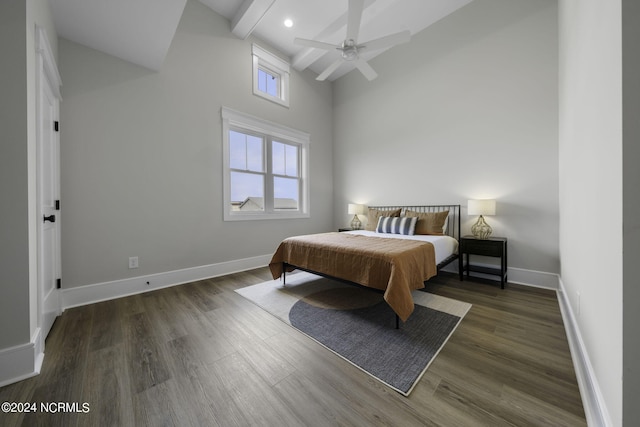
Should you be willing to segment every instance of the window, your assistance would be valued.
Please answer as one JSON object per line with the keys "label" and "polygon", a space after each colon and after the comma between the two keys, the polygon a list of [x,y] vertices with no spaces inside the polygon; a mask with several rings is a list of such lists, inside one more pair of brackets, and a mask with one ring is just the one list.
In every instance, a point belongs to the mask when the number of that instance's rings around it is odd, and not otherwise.
{"label": "window", "polygon": [[287,107],[289,106],[289,83],[290,67],[288,63],[258,46],[254,44],[252,47],[253,63],[253,93],[274,102]]}
{"label": "window", "polygon": [[239,220],[285,218],[300,218],[309,216],[308,177],[308,148],[310,140],[309,134],[222,107],[224,176],[224,221]]}
{"label": "window", "polygon": [[280,92],[280,79],[278,73],[272,73],[269,71],[260,67],[258,69],[258,89],[260,92],[264,92],[270,96],[277,97]]}

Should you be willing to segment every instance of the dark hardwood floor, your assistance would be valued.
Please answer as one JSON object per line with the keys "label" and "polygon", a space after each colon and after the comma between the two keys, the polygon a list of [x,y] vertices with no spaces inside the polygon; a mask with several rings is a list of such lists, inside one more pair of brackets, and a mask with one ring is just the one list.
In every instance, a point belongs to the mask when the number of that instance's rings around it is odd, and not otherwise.
{"label": "dark hardwood floor", "polygon": [[266,268],[245,272],[67,310],[56,321],[46,342],[46,356],[40,375],[0,389],[0,402],[77,403],[78,412],[36,413],[0,413],[0,426],[332,426],[586,426],[585,418],[556,295],[551,291],[510,284],[502,291],[497,283],[478,280],[459,282],[457,276],[444,274],[427,282],[427,291],[470,303],[474,305],[408,398],[398,394],[232,291],[271,278]]}

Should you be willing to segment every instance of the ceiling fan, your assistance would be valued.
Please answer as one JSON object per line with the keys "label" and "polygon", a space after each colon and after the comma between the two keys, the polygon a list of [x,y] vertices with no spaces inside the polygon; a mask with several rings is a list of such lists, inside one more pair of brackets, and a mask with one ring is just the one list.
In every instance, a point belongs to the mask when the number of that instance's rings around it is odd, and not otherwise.
{"label": "ceiling fan", "polygon": [[327,78],[345,61],[349,61],[353,62],[363,75],[370,81],[376,78],[377,74],[373,68],[364,60],[360,56],[360,52],[383,49],[398,44],[408,42],[411,36],[410,31],[404,31],[386,36],[363,43],[358,44],[358,36],[364,5],[364,0],[349,0],[349,5],[347,15],[347,31],[346,38],[340,45],[336,45],[319,41],[299,38],[294,39],[294,43],[299,45],[331,51],[340,51],[340,57],[323,71],[316,79],[321,81]]}

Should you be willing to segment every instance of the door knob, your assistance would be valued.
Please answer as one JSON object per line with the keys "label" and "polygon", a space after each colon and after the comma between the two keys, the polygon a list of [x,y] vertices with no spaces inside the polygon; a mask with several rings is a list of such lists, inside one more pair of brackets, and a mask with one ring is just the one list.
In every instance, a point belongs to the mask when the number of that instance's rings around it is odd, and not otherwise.
{"label": "door knob", "polygon": [[51,214],[53,215],[48,216],[44,216],[43,219],[44,222],[49,221],[53,223],[55,222],[55,215]]}

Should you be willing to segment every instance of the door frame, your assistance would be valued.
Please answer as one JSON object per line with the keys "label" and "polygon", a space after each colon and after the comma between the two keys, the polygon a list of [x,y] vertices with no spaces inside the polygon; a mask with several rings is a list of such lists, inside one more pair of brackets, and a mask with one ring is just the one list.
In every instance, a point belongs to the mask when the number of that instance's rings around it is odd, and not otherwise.
{"label": "door frame", "polygon": [[[45,30],[41,27],[36,25],[35,44],[36,52],[36,184],[37,201],[36,205],[37,255],[37,298],[36,328],[39,332],[36,347],[36,354],[44,352],[44,342],[57,316],[61,314],[61,302],[60,291],[56,288],[44,290],[45,281],[43,275],[43,252],[42,213],[43,207],[41,201],[42,187],[41,183],[42,173],[42,149],[47,133],[43,131],[43,126],[53,126],[55,123],[43,123],[45,103],[44,86],[48,86],[55,100],[54,115],[54,120],[59,121],[59,104],[61,100],[60,86],[61,80],[51,48]],[[54,259],[52,263],[57,277],[61,277],[60,216],[60,211],[56,211],[56,239]],[[54,132],[55,143],[56,181],[55,185],[59,198],[60,184],[60,140],[58,132]]]}

